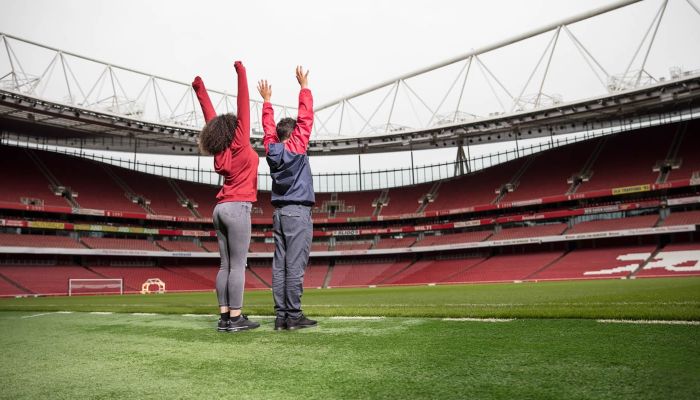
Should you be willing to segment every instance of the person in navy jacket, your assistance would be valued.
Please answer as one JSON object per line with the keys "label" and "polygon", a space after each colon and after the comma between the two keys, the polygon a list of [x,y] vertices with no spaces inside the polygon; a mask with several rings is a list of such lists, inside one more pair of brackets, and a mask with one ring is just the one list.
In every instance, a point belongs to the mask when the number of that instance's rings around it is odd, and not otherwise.
{"label": "person in navy jacket", "polygon": [[313,99],[308,84],[308,69],[305,73],[300,65],[296,69],[296,78],[300,85],[298,113],[297,119],[283,118],[275,125],[273,108],[270,102],[272,88],[265,79],[258,84],[258,90],[264,101],[262,115],[264,135],[263,143],[266,151],[266,157],[272,180],[272,190],[271,201],[275,208],[273,216],[273,234],[275,245],[272,270],[272,285],[276,317],[274,330],[290,329],[291,330],[315,326],[316,322],[305,317],[301,308],[304,272],[308,263],[313,231],[311,213],[315,200],[312,178],[307,150],[313,124]]}

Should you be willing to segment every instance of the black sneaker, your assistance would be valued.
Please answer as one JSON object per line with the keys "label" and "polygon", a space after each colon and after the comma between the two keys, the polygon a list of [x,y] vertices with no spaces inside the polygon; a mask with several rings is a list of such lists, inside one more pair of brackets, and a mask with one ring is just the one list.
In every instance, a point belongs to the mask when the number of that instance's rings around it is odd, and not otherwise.
{"label": "black sneaker", "polygon": [[302,314],[297,318],[288,317],[286,321],[287,329],[292,330],[307,328],[316,326],[318,322],[307,318]]}
{"label": "black sneaker", "polygon": [[283,330],[287,330],[287,325],[286,318],[282,317],[276,317],[274,326],[274,330],[276,331]]}
{"label": "black sneaker", "polygon": [[218,322],[217,327],[217,331],[221,332],[225,332],[228,331],[229,324],[229,320],[225,320],[219,319]]}
{"label": "black sneaker", "polygon": [[240,317],[236,320],[230,319],[227,329],[228,332],[236,332],[244,330],[249,330],[254,329],[259,327],[261,325],[258,323],[253,321],[249,321],[246,315],[242,314],[241,313]]}

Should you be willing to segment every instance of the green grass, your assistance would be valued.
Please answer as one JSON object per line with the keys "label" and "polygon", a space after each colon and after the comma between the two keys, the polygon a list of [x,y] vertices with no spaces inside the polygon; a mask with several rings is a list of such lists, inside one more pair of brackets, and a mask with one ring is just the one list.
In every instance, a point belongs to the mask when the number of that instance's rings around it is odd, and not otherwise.
{"label": "green grass", "polygon": [[[303,298],[304,308],[308,314],[318,316],[354,316],[441,317],[506,317],[529,318],[616,318],[700,320],[700,278],[673,278],[667,279],[609,280],[477,285],[393,287],[358,289],[340,289],[306,290]],[[214,292],[181,294],[149,295],[54,297],[7,299],[0,300],[0,310],[13,311],[40,311],[49,310],[178,313],[214,313],[216,301]],[[245,296],[245,311],[250,314],[272,315],[272,299],[269,291],[248,291]]]}
{"label": "green grass", "polygon": [[3,367],[0,372],[1,398],[104,398],[260,398],[264,399],[289,398],[347,399],[351,398],[608,399],[695,399],[700,392],[699,326],[618,325],[601,324],[591,320],[521,320],[499,323],[443,321],[439,319],[390,318],[374,321],[344,321],[321,319],[319,328],[293,332],[272,332],[270,318],[256,331],[232,334],[214,332],[215,317],[195,318],[176,315],[138,316],[127,314],[95,315],[86,313],[46,315],[22,319],[32,313],[0,312],[0,340],[3,350]]}
{"label": "green grass", "polygon": [[[318,328],[291,332],[273,332],[271,317],[258,317],[262,328],[253,331],[230,334],[214,331],[215,315],[182,316],[187,313],[216,313],[214,293],[3,299],[0,305],[0,345],[2,358],[0,399],[150,398],[321,399],[373,398],[510,399],[700,399],[700,325],[648,325],[599,323],[595,318],[668,319],[700,320],[700,278],[618,281],[599,281],[522,284],[356,289],[308,290],[304,296],[305,312],[320,319]],[[271,314],[271,292],[247,292],[246,311],[251,314]],[[517,317],[515,321],[498,323],[447,321],[439,317]],[[340,315],[383,315],[387,318],[360,321],[331,318]],[[109,311],[115,314],[92,314],[86,311]],[[135,316],[133,312],[159,314]]]}

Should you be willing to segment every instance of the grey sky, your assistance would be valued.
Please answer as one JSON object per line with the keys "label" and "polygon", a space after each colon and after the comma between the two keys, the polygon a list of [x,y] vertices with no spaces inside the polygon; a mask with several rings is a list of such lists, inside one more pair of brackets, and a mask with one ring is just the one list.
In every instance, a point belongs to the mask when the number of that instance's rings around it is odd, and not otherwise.
{"label": "grey sky", "polygon": [[274,98],[284,103],[294,103],[297,88],[293,76],[294,65],[301,64],[309,67],[317,102],[321,103],[383,80],[550,22],[610,2],[599,0],[571,1],[552,0],[506,1],[388,1],[362,0],[345,2],[325,1],[273,1],[261,2],[153,0],[149,1],[40,0],[16,1],[1,0],[0,25],[5,32],[109,62],[184,81],[200,73],[211,88],[225,89],[234,87],[232,62],[239,58],[247,64],[251,83],[265,76],[274,83]]}

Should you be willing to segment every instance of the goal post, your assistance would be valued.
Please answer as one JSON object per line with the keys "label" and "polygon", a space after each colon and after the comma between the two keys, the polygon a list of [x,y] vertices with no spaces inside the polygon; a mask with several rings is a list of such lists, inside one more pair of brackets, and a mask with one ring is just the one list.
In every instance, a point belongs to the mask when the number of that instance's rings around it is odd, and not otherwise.
{"label": "goal post", "polygon": [[109,278],[102,279],[69,279],[68,286],[68,296],[88,294],[118,294],[123,295],[123,279],[117,278],[109,279]]}

